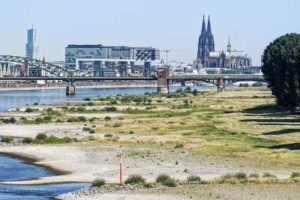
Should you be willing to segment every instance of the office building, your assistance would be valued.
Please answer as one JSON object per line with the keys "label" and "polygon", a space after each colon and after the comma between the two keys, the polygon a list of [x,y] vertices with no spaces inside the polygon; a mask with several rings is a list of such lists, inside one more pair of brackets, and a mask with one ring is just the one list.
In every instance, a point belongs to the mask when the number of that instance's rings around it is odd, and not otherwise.
{"label": "office building", "polygon": [[27,31],[27,35],[26,52],[26,57],[32,59],[37,59],[38,57],[38,50],[37,33],[36,29],[34,29],[33,27]]}

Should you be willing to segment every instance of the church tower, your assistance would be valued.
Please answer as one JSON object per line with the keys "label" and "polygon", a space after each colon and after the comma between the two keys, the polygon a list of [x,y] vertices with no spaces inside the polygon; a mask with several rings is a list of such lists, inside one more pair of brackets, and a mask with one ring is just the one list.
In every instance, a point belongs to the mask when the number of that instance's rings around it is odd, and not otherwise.
{"label": "church tower", "polygon": [[201,65],[204,66],[206,66],[208,62],[209,50],[208,44],[208,40],[206,28],[205,18],[203,15],[203,18],[201,34],[199,38],[198,47],[197,60],[199,60]]}
{"label": "church tower", "polygon": [[215,47],[214,38],[212,33],[210,20],[210,16],[208,16],[208,21],[207,30],[207,34],[208,44],[209,52],[215,51]]}

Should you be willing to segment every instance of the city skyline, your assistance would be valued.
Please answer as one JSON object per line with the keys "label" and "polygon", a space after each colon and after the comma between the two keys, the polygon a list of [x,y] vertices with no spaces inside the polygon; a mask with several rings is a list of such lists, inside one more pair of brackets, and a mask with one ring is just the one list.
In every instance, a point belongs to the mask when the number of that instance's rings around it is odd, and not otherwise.
{"label": "city skyline", "polygon": [[[166,1],[162,2],[156,1],[142,1],[132,0],[124,2],[120,0],[106,1],[99,1],[91,0],[83,2],[79,1],[44,1],[30,0],[25,2],[14,1],[4,2],[4,11],[0,14],[2,18],[10,17],[9,22],[4,21],[2,25],[4,31],[0,40],[0,54],[7,54],[24,56],[24,47],[26,30],[33,24],[39,33],[40,58],[45,56],[48,61],[64,60],[64,48],[69,44],[92,44],[115,45],[144,46],[150,46],[161,49],[170,49],[169,60],[185,61],[191,63],[196,58],[198,38],[201,30],[202,16],[210,14],[214,30],[216,49],[226,49],[228,33],[231,37],[232,48],[244,50],[253,60],[253,65],[259,65],[261,56],[265,47],[277,37],[290,32],[299,32],[299,27],[295,25],[300,15],[296,10],[300,5],[299,1],[291,0],[284,2],[267,0],[262,2],[257,0],[244,3],[239,1],[231,0],[225,2],[213,1]],[[14,16],[10,13],[14,8]]]}

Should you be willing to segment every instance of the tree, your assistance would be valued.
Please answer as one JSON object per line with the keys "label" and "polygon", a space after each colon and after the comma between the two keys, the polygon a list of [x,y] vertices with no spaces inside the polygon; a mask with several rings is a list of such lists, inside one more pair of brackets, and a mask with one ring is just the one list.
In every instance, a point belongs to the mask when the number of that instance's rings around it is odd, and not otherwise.
{"label": "tree", "polygon": [[277,104],[290,110],[293,111],[299,106],[300,102],[300,34],[293,33],[287,34],[276,39],[269,45],[265,49],[262,61],[263,62],[262,69],[265,78],[269,85],[269,87],[276,98]]}

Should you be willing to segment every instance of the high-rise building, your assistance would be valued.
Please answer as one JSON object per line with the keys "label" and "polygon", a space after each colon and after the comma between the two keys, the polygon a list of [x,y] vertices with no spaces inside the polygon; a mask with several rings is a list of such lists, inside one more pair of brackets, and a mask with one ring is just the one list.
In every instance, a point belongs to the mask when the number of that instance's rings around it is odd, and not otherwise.
{"label": "high-rise building", "polygon": [[196,65],[198,72],[200,68],[236,68],[251,67],[251,58],[248,57],[247,54],[242,51],[235,51],[237,50],[232,51],[231,47],[230,38],[229,38],[227,47],[227,51],[215,51],[215,45],[211,27],[210,17],[208,15],[208,23],[206,28],[205,17],[203,16],[202,28],[201,33],[199,38]]}
{"label": "high-rise building", "polygon": [[37,37],[37,33],[36,29],[34,29],[33,27],[27,31],[27,35],[26,52],[26,56],[27,58],[36,59],[38,58],[38,48]]}

